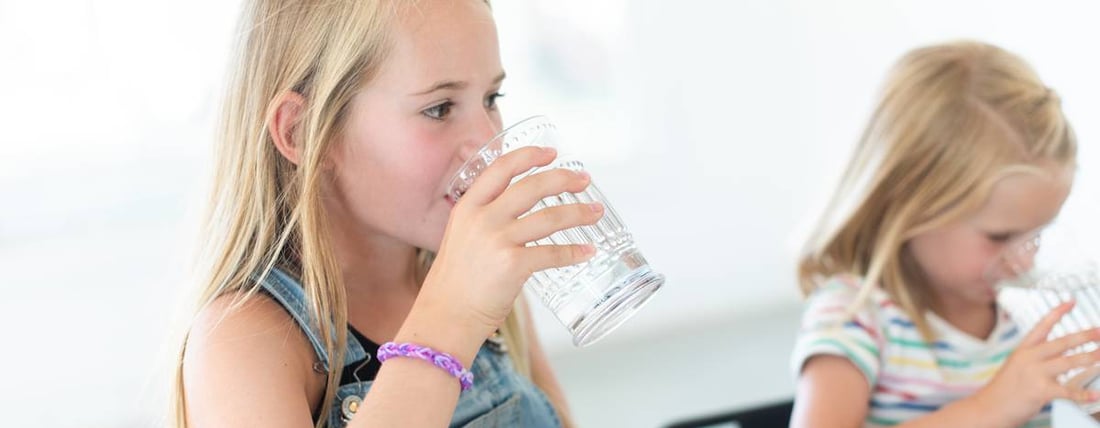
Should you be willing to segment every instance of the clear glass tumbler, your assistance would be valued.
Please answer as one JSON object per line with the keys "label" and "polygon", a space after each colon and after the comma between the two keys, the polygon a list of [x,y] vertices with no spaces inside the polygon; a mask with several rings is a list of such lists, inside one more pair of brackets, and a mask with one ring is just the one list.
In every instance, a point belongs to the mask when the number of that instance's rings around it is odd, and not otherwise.
{"label": "clear glass tumbler", "polygon": [[[536,272],[525,283],[569,330],[576,346],[583,347],[592,344],[619,326],[640,309],[664,283],[664,276],[651,269],[620,217],[594,182],[580,193],[564,193],[542,199],[526,215],[551,207],[568,204],[600,202],[605,207],[604,216],[598,223],[559,231],[547,237],[527,244],[528,246],[545,245],[594,244],[597,253],[588,261],[575,265]],[[458,201],[482,171],[501,155],[522,147],[533,146],[558,148],[559,135],[555,126],[543,116],[536,116],[519,122],[496,135],[461,167],[451,183],[449,194],[453,200]],[[565,168],[582,172],[584,165],[579,161],[559,156],[553,163],[516,177],[513,182],[531,174],[554,168]]]}

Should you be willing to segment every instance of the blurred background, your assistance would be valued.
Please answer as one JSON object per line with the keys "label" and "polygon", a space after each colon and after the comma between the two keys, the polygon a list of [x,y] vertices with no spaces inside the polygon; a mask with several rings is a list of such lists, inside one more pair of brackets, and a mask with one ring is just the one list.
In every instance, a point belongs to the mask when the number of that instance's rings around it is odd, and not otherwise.
{"label": "blurred background", "polygon": [[[1098,3],[1081,1],[691,0],[497,0],[494,5],[508,80],[502,105],[506,124],[533,114],[548,114],[564,132],[567,149],[581,156],[634,234],[651,265],[668,276],[666,287],[644,310],[603,342],[578,350],[547,310],[535,305],[540,334],[581,427],[646,427],[789,398],[794,386],[787,359],[798,324],[800,302],[793,273],[797,249],[837,179],[868,117],[878,87],[891,63],[909,48],[966,37],[995,43],[1026,57],[1061,97],[1080,140],[1080,168],[1075,189],[1059,221],[1090,241],[1100,242],[1100,72]],[[163,1],[0,1],[0,221],[0,426],[141,427],[160,425],[166,366],[172,358],[169,332],[180,315],[208,182],[215,122],[239,3],[225,0]]]}

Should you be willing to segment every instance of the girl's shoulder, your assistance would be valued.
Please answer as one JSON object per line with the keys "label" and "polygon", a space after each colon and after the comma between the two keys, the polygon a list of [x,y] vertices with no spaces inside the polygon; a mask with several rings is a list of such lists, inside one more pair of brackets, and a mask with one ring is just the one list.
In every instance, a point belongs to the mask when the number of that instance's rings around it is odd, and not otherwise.
{"label": "girl's shoulder", "polygon": [[837,275],[821,280],[819,286],[808,296],[804,312],[804,320],[818,322],[846,322],[855,319],[864,321],[871,324],[880,324],[877,320],[896,318],[908,318],[902,310],[882,288],[876,285],[868,285],[870,289],[863,291],[864,279],[855,275]]}
{"label": "girl's shoulder", "polygon": [[288,337],[288,333],[297,331],[308,352],[308,339],[302,334],[291,316],[283,306],[266,293],[246,293],[242,291],[234,291],[217,297],[199,311],[192,321],[187,343],[187,349],[215,344],[221,346],[223,340],[262,340],[268,336],[279,336],[282,341],[293,341],[294,337]]}
{"label": "girl's shoulder", "polygon": [[[305,388],[312,403],[319,399],[324,385],[324,377],[312,370],[316,358],[308,339],[287,311],[271,297],[263,293],[245,294],[240,291],[220,296],[200,311],[192,323],[183,352],[182,370],[189,409],[196,406],[221,408],[241,400],[264,396],[271,397],[298,394]],[[237,391],[230,396],[225,391]],[[220,412],[201,412],[209,415]]]}
{"label": "girl's shoulder", "polygon": [[[843,274],[828,277],[821,280],[819,284],[809,296],[809,300],[822,299],[838,302],[854,303],[860,298],[864,285],[864,278],[850,274]],[[882,288],[876,285],[867,285],[871,288],[867,292],[867,303],[873,303],[881,305],[887,305],[892,303],[892,299]]]}

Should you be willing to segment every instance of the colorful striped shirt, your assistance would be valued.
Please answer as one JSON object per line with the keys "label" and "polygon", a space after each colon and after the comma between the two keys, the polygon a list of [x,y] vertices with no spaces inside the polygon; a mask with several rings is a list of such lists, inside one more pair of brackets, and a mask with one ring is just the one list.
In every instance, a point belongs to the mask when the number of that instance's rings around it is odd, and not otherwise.
{"label": "colorful striped shirt", "polygon": [[[791,363],[796,378],[808,359],[816,355],[834,355],[847,358],[864,374],[871,388],[871,397],[865,427],[891,426],[931,413],[952,402],[973,394],[989,381],[1025,335],[1013,320],[1002,308],[998,307],[997,322],[991,335],[983,340],[964,333],[930,311],[925,315],[936,341],[929,343],[924,339],[907,313],[879,288],[874,289],[866,303],[854,313],[848,311],[858,294],[860,279],[853,277],[836,277],[825,283],[809,297]],[[1026,427],[1050,426],[1050,411],[1048,405]]]}

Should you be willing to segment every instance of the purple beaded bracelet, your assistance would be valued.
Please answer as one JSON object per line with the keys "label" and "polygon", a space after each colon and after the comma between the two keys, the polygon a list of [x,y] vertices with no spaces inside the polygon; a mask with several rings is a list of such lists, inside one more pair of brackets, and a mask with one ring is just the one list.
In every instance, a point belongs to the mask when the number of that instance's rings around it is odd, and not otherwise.
{"label": "purple beaded bracelet", "polygon": [[427,361],[449,373],[459,379],[462,392],[470,389],[473,384],[473,375],[469,370],[465,369],[459,361],[449,354],[435,351],[431,348],[410,343],[402,343],[388,342],[380,346],[377,355],[378,362],[384,362],[393,357],[411,357]]}

